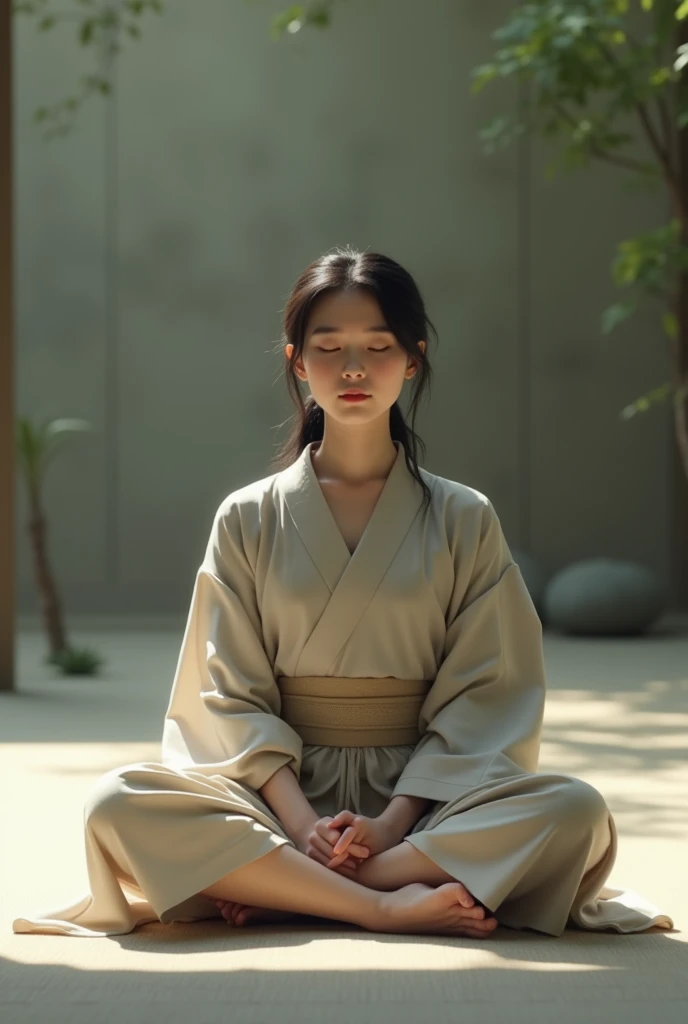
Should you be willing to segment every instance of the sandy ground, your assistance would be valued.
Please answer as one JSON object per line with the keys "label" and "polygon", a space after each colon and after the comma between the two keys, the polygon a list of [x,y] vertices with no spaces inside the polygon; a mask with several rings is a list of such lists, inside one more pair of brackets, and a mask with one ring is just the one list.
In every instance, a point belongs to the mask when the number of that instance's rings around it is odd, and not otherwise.
{"label": "sandy ground", "polygon": [[688,1021],[688,621],[673,618],[645,637],[629,640],[578,640],[545,633],[545,654],[549,684],[540,769],[574,775],[596,786],[604,795],[619,829],[619,854],[608,885],[637,890],[675,919],[674,931],[636,934],[566,932],[559,939],[501,928],[489,939],[380,935],[326,922],[231,929],[222,922],[145,926],[128,935],[96,939],[11,934],[11,920],[26,910],[69,903],[87,892],[82,822],[83,796],[97,776],[117,765],[158,758],[161,727],[180,644],[182,626],[130,631],[115,628],[81,629],[72,639],[99,649],[108,660],[100,678],[64,679],[42,663],[44,644],[41,634],[24,629],[18,636],[17,693],[0,695],[1,789],[0,1019],[6,1024],[37,1022],[184,1021],[293,1022],[462,1021],[584,1022]]}

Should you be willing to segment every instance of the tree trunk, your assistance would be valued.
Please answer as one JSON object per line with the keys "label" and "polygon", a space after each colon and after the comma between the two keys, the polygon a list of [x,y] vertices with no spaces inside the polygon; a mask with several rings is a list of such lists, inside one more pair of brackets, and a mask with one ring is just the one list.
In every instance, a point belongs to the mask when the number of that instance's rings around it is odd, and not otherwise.
{"label": "tree trunk", "polygon": [[41,600],[44,623],[50,646],[51,654],[56,654],[65,650],[67,646],[60,605],[52,573],[49,566],[46,547],[46,537],[47,529],[38,493],[33,493],[30,498],[30,510],[29,532],[34,558],[34,576]]}
{"label": "tree trunk", "polygon": [[[674,357],[674,382],[678,393],[675,398],[674,411],[675,434],[683,470],[688,480],[688,271],[682,270],[678,276],[675,311],[678,327]],[[677,130],[676,147],[679,195],[679,208],[677,212],[681,223],[681,243],[688,247],[688,128]],[[688,18],[678,22],[677,33],[677,46],[685,45],[688,41]],[[678,87],[677,92],[678,100],[674,114],[685,104],[685,88]]]}
{"label": "tree trunk", "polygon": [[[677,302],[678,310],[677,317],[679,326],[677,343],[675,373],[675,382],[677,390],[681,389],[675,400],[674,411],[675,434],[682,466],[688,480],[688,275],[683,271],[680,275]],[[683,236],[683,244],[688,245],[688,232],[684,227]]]}

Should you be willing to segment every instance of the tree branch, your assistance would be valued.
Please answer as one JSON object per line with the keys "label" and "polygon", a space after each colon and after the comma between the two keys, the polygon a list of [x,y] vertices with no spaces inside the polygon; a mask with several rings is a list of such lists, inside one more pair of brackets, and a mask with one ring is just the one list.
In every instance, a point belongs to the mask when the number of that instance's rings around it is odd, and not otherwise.
{"label": "tree branch", "polygon": [[[603,161],[615,164],[629,170],[639,173],[647,173],[647,168],[640,162],[617,154],[611,153],[601,149],[598,145],[588,146],[588,153],[593,156]],[[553,102],[552,105],[562,119],[566,121],[574,128],[578,127],[579,121],[559,103]]]}
{"label": "tree branch", "polygon": [[675,173],[675,168],[674,164],[675,152],[673,143],[674,139],[671,124],[671,114],[669,104],[665,96],[657,95],[656,100],[661,122],[667,156],[672,172]]}
{"label": "tree branch", "polygon": [[664,148],[652,124],[646,106],[639,100],[634,106],[644,128],[651,145],[655,150],[668,176],[673,176],[673,170],[668,153]]}
{"label": "tree branch", "polygon": [[[651,146],[657,155],[664,169],[667,178],[670,183],[675,181],[675,170],[672,164],[669,150],[664,148],[662,141],[658,135],[652,122],[645,104],[641,101],[637,101],[634,106]],[[599,48],[603,54],[620,72],[624,69],[613,51],[598,39]]]}

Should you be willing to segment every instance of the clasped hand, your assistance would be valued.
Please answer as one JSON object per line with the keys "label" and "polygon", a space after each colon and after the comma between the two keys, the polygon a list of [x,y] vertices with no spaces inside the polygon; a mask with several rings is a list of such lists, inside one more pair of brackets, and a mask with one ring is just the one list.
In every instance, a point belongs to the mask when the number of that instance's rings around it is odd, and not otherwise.
{"label": "clasped hand", "polygon": [[380,817],[373,818],[362,815],[354,815],[352,811],[344,810],[333,816],[324,816],[317,820],[304,835],[299,846],[300,850],[331,869],[342,868],[345,873],[356,868],[359,863],[370,856],[380,853],[396,845],[399,838],[390,824]]}

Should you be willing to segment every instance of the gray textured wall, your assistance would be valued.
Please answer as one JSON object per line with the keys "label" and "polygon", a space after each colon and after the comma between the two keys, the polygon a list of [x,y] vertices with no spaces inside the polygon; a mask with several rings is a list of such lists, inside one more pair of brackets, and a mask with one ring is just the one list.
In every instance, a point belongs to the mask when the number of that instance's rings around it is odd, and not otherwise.
{"label": "gray textured wall", "polygon": [[[491,33],[512,5],[504,0],[485,4],[430,0],[420,24],[417,0],[355,0],[340,7],[333,28],[272,42],[268,16],[287,1],[170,0],[163,18],[146,18],[142,40],[128,45],[118,64],[115,96],[87,104],[69,138],[46,143],[30,118],[36,106],[65,96],[92,62],[65,27],[40,36],[24,18],[15,19],[17,390],[18,413],[35,417],[78,416],[92,421],[95,431],[66,450],[49,470],[45,492],[53,564],[69,613],[184,614],[214,511],[228,491],[263,475],[290,408],[273,346],[286,296],[298,273],[321,252],[343,242],[388,253],[415,274],[440,334],[433,397],[419,421],[428,469],[481,489],[494,501],[511,545],[533,552],[549,573],[577,558],[600,554],[638,559],[671,580],[670,481],[672,436],[668,408],[621,424],[620,407],[668,378],[663,338],[647,313],[605,338],[599,331],[600,312],[616,295],[607,269],[617,240],[663,219],[662,198],[622,190],[623,173],[602,164],[583,174],[545,181],[546,154],[537,142],[486,158],[476,135],[495,113],[516,109],[513,82],[470,95],[470,70],[492,54]],[[19,610],[30,614],[37,608],[26,531],[26,502],[20,485],[17,504]]]}

